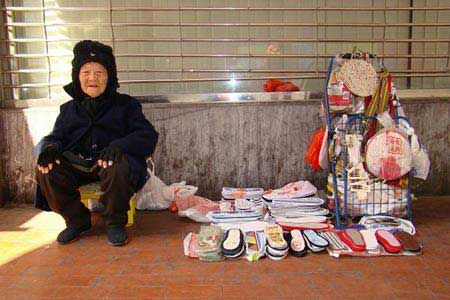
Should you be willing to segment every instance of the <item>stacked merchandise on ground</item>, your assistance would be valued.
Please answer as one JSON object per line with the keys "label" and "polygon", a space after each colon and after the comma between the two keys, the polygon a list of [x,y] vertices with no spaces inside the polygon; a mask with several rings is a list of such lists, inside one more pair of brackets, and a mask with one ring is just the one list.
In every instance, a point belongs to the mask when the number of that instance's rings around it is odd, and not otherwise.
{"label": "stacked merchandise on ground", "polygon": [[422,247],[415,237],[415,228],[408,220],[386,216],[376,216],[361,220],[358,226],[339,230],[334,228],[322,230],[304,229],[283,230],[281,226],[269,222],[257,221],[242,223],[224,223],[217,225],[201,225],[200,234],[190,233],[184,240],[185,255],[205,261],[219,261],[225,259],[246,259],[250,261],[256,261],[265,257],[274,260],[281,260],[287,257],[289,253],[296,257],[305,257],[308,253],[315,254],[327,251],[331,257],[350,256],[368,257],[379,256],[412,256],[422,254]]}
{"label": "stacked merchandise on ground", "polygon": [[308,180],[290,183],[279,189],[264,191],[260,189],[253,188],[247,189],[223,188],[221,201],[217,204],[219,208],[209,211],[206,215],[212,225],[202,225],[199,234],[191,233],[184,239],[185,254],[190,257],[196,257],[204,261],[216,261],[226,259],[246,259],[250,261],[256,261],[264,257],[274,260],[282,260],[290,254],[296,257],[303,257],[309,253],[319,253],[327,251],[332,257],[338,257],[346,255],[355,256],[410,255],[420,255],[423,247],[414,239],[415,229],[410,221],[388,216],[364,217],[360,223],[339,231],[329,220],[334,216],[325,208],[326,202],[316,196],[317,190]]}
{"label": "stacked merchandise on ground", "polygon": [[[195,208],[195,212],[201,211],[201,222],[211,222],[209,226],[202,226],[200,234],[190,233],[184,240],[185,255],[207,261],[227,259],[244,259],[256,261],[264,257],[274,260],[281,260],[288,256],[303,257],[308,254],[328,252],[332,257],[351,256],[366,257],[379,256],[420,255],[423,248],[415,238],[415,229],[411,221],[411,182],[413,177],[425,180],[429,169],[429,160],[425,149],[420,143],[398,100],[391,75],[382,65],[379,74],[369,62],[370,54],[354,53],[331,59],[327,77],[325,105],[327,128],[322,131],[316,131],[304,159],[316,169],[329,169],[327,189],[330,193],[327,200],[317,196],[317,188],[308,181],[292,182],[280,188],[265,191],[261,188],[241,188],[223,187],[221,201],[217,203],[206,199],[190,199],[198,203],[200,208]],[[185,211],[192,210],[192,205],[176,201],[181,210],[180,215],[186,215]],[[220,243],[216,240],[222,235]]]}

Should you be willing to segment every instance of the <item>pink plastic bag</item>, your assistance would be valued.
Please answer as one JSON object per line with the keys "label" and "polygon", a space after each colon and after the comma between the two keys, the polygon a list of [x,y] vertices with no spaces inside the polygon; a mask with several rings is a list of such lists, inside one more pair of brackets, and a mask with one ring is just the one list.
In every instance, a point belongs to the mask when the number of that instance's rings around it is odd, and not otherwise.
{"label": "pink plastic bag", "polygon": [[184,197],[176,195],[175,200],[178,210],[178,215],[183,217],[187,217],[197,222],[210,222],[210,219],[205,215],[210,211],[219,210],[220,208],[219,203],[214,202],[206,198],[195,195],[184,196]]}

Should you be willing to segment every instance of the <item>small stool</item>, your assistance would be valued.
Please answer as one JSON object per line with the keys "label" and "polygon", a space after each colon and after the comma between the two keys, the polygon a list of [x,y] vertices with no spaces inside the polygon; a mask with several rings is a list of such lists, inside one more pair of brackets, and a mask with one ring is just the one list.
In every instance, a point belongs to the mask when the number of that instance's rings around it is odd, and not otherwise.
{"label": "small stool", "polygon": [[[95,207],[93,210],[92,205],[89,204],[89,199],[98,201],[100,197],[102,194],[99,183],[90,183],[92,184],[85,185],[80,187],[79,190],[81,197],[81,201],[85,206],[91,210],[91,211],[96,212]],[[135,197],[134,195],[130,198],[129,202],[130,210],[127,211],[128,219],[127,227],[132,226],[134,223],[134,217],[136,212],[135,207],[136,202],[135,201]]]}

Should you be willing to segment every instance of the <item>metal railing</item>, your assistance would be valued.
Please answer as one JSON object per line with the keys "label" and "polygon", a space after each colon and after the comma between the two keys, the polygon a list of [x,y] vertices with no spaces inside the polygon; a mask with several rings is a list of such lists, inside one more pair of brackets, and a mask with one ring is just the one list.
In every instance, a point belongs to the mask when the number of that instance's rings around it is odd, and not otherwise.
{"label": "metal railing", "polygon": [[[251,53],[249,44],[260,43],[313,43],[317,50],[319,44],[340,43],[368,43],[373,46],[379,45],[382,53],[378,53],[378,57],[385,59],[408,59],[407,68],[390,70],[398,78],[423,78],[450,77],[449,67],[450,53],[450,22],[425,22],[413,22],[412,13],[417,12],[433,12],[450,11],[450,6],[420,7],[252,7],[115,7],[39,7],[17,7],[4,5],[1,9],[5,20],[2,26],[8,37],[0,40],[0,44],[6,45],[10,52],[1,54],[3,83],[1,95],[5,95],[5,90],[48,87],[51,95],[50,87],[63,85],[59,82],[51,82],[51,73],[64,72],[65,69],[53,69],[50,58],[69,58],[73,56],[70,52],[55,54],[50,53],[49,48],[50,43],[73,42],[80,40],[73,37],[49,37],[47,33],[50,27],[70,28],[75,27],[110,28],[111,38],[101,38],[97,40],[116,46],[120,43],[152,43],[157,42],[180,43],[179,51],[175,53],[115,53],[117,58],[189,58],[228,58],[249,59],[256,58],[285,59],[294,58],[316,59],[315,69],[247,68],[184,68],[182,60],[180,68],[145,68],[131,69],[118,67],[118,73],[180,73],[179,78],[121,80],[120,84],[145,84],[158,83],[227,81],[233,78],[240,81],[270,80],[275,73],[277,78],[293,80],[308,79],[323,79],[326,71],[318,68],[317,60],[329,58],[330,54],[280,54]],[[244,38],[188,38],[183,36],[182,29],[189,27],[215,27],[238,28],[278,27],[311,28],[317,32],[320,28],[365,28],[374,29],[381,28],[385,37],[387,28],[408,28],[410,32],[418,28],[448,28],[449,38],[414,38],[411,34],[407,37],[391,38],[270,38],[256,38],[249,35]],[[316,22],[182,22],[180,15],[184,12],[215,12],[213,11],[225,12],[240,11],[257,12],[314,12],[316,17]],[[152,28],[159,27],[178,28],[179,38],[137,38],[117,37],[115,30],[119,28],[138,27],[144,26]],[[326,22],[318,18],[318,12],[350,12],[384,12],[384,22]],[[109,22],[46,22],[46,12],[77,12],[81,11],[109,13]],[[183,50],[184,43],[248,43],[247,53],[190,53]],[[178,12],[178,22],[114,22],[114,13],[125,13],[127,12]],[[429,43],[447,45],[447,53],[414,53],[412,45],[423,45]],[[43,22],[21,22],[15,20],[14,14],[34,11],[42,14]],[[446,64],[438,63],[436,68],[426,68],[420,69],[412,67],[412,60],[446,59]],[[17,52],[20,44],[45,43],[45,53],[29,53]],[[45,59],[48,68],[22,68],[17,60]],[[44,37],[16,37],[15,30],[44,28]],[[387,22],[386,12],[409,13],[409,22]],[[25,82],[18,77],[25,74],[47,74],[47,82]],[[408,44],[408,52],[388,53],[384,50],[388,44],[403,44]],[[208,73],[233,74],[233,77],[216,77],[186,78],[185,74],[205,74]],[[243,75],[235,76],[235,73]]]}

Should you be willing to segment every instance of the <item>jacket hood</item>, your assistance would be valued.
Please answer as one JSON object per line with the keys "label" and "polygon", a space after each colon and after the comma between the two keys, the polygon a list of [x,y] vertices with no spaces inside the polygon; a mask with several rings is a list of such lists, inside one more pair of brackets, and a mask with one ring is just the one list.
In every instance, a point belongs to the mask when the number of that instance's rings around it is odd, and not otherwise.
{"label": "jacket hood", "polygon": [[97,62],[104,66],[108,74],[108,80],[106,88],[103,94],[99,96],[108,95],[116,91],[119,86],[117,75],[117,70],[116,63],[112,48],[109,46],[96,41],[86,40],[77,43],[73,48],[74,57],[72,61],[72,82],[65,86],[64,89],[69,95],[75,99],[83,99],[89,96],[82,91],[79,79],[79,71],[83,65],[89,62]]}

